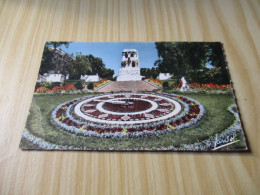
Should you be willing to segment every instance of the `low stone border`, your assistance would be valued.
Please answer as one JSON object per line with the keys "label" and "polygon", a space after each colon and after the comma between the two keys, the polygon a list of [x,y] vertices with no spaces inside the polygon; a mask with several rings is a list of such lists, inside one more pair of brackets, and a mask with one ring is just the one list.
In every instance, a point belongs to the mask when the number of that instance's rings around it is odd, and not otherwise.
{"label": "low stone border", "polygon": [[94,90],[95,92],[106,86],[112,82],[113,81],[110,81],[105,84],[101,86]]}
{"label": "low stone border", "polygon": [[143,80],[146,82],[159,89],[163,89],[157,85],[154,84],[154,83],[147,81],[149,80]]}

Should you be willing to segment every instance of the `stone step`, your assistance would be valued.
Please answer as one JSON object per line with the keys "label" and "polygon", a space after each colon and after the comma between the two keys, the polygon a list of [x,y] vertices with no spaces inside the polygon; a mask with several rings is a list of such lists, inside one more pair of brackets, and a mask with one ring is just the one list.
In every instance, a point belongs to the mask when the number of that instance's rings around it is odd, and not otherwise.
{"label": "stone step", "polygon": [[153,91],[159,89],[144,81],[114,81],[97,91],[100,92],[110,92],[127,91],[135,92],[142,91]]}

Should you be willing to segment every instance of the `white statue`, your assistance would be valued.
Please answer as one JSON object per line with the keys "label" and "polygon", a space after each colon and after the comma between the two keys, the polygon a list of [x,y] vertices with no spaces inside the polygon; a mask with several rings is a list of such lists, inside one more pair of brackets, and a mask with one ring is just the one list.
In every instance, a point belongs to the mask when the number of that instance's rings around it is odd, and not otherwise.
{"label": "white statue", "polygon": [[182,91],[188,91],[190,88],[187,82],[183,76],[181,79],[181,86],[180,91],[184,92]]}
{"label": "white statue", "polygon": [[119,76],[117,77],[117,81],[130,81],[141,80],[142,78],[141,74],[140,76],[139,58],[138,51],[135,49],[124,49],[122,53],[122,55],[121,68],[119,72]]}

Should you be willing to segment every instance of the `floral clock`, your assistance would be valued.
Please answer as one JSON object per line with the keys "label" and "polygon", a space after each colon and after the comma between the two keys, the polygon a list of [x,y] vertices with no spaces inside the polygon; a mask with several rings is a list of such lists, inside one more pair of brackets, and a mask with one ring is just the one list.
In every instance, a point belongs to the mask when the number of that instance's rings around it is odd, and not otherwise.
{"label": "floral clock", "polygon": [[87,96],[69,101],[62,104],[55,108],[52,113],[52,118],[54,123],[66,131],[79,135],[86,136],[109,137],[115,137],[119,138],[128,137],[139,137],[159,135],[164,134],[190,126],[196,123],[203,115],[205,111],[204,107],[197,101],[188,97],[165,93],[161,94],[122,93],[116,94],[107,94],[96,96]]}

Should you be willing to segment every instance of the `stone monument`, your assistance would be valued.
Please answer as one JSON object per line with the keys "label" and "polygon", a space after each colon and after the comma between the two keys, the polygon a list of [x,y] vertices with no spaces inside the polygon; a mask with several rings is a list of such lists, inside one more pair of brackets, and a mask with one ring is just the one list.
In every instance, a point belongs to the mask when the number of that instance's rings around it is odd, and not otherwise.
{"label": "stone monument", "polygon": [[181,79],[181,86],[180,90],[181,92],[185,91],[189,91],[190,89],[190,88],[187,82],[183,76]]}
{"label": "stone monument", "polygon": [[121,68],[119,72],[119,76],[117,77],[117,81],[137,81],[142,79],[142,76],[140,75],[139,58],[138,51],[135,49],[124,49],[122,53],[122,55]]}

